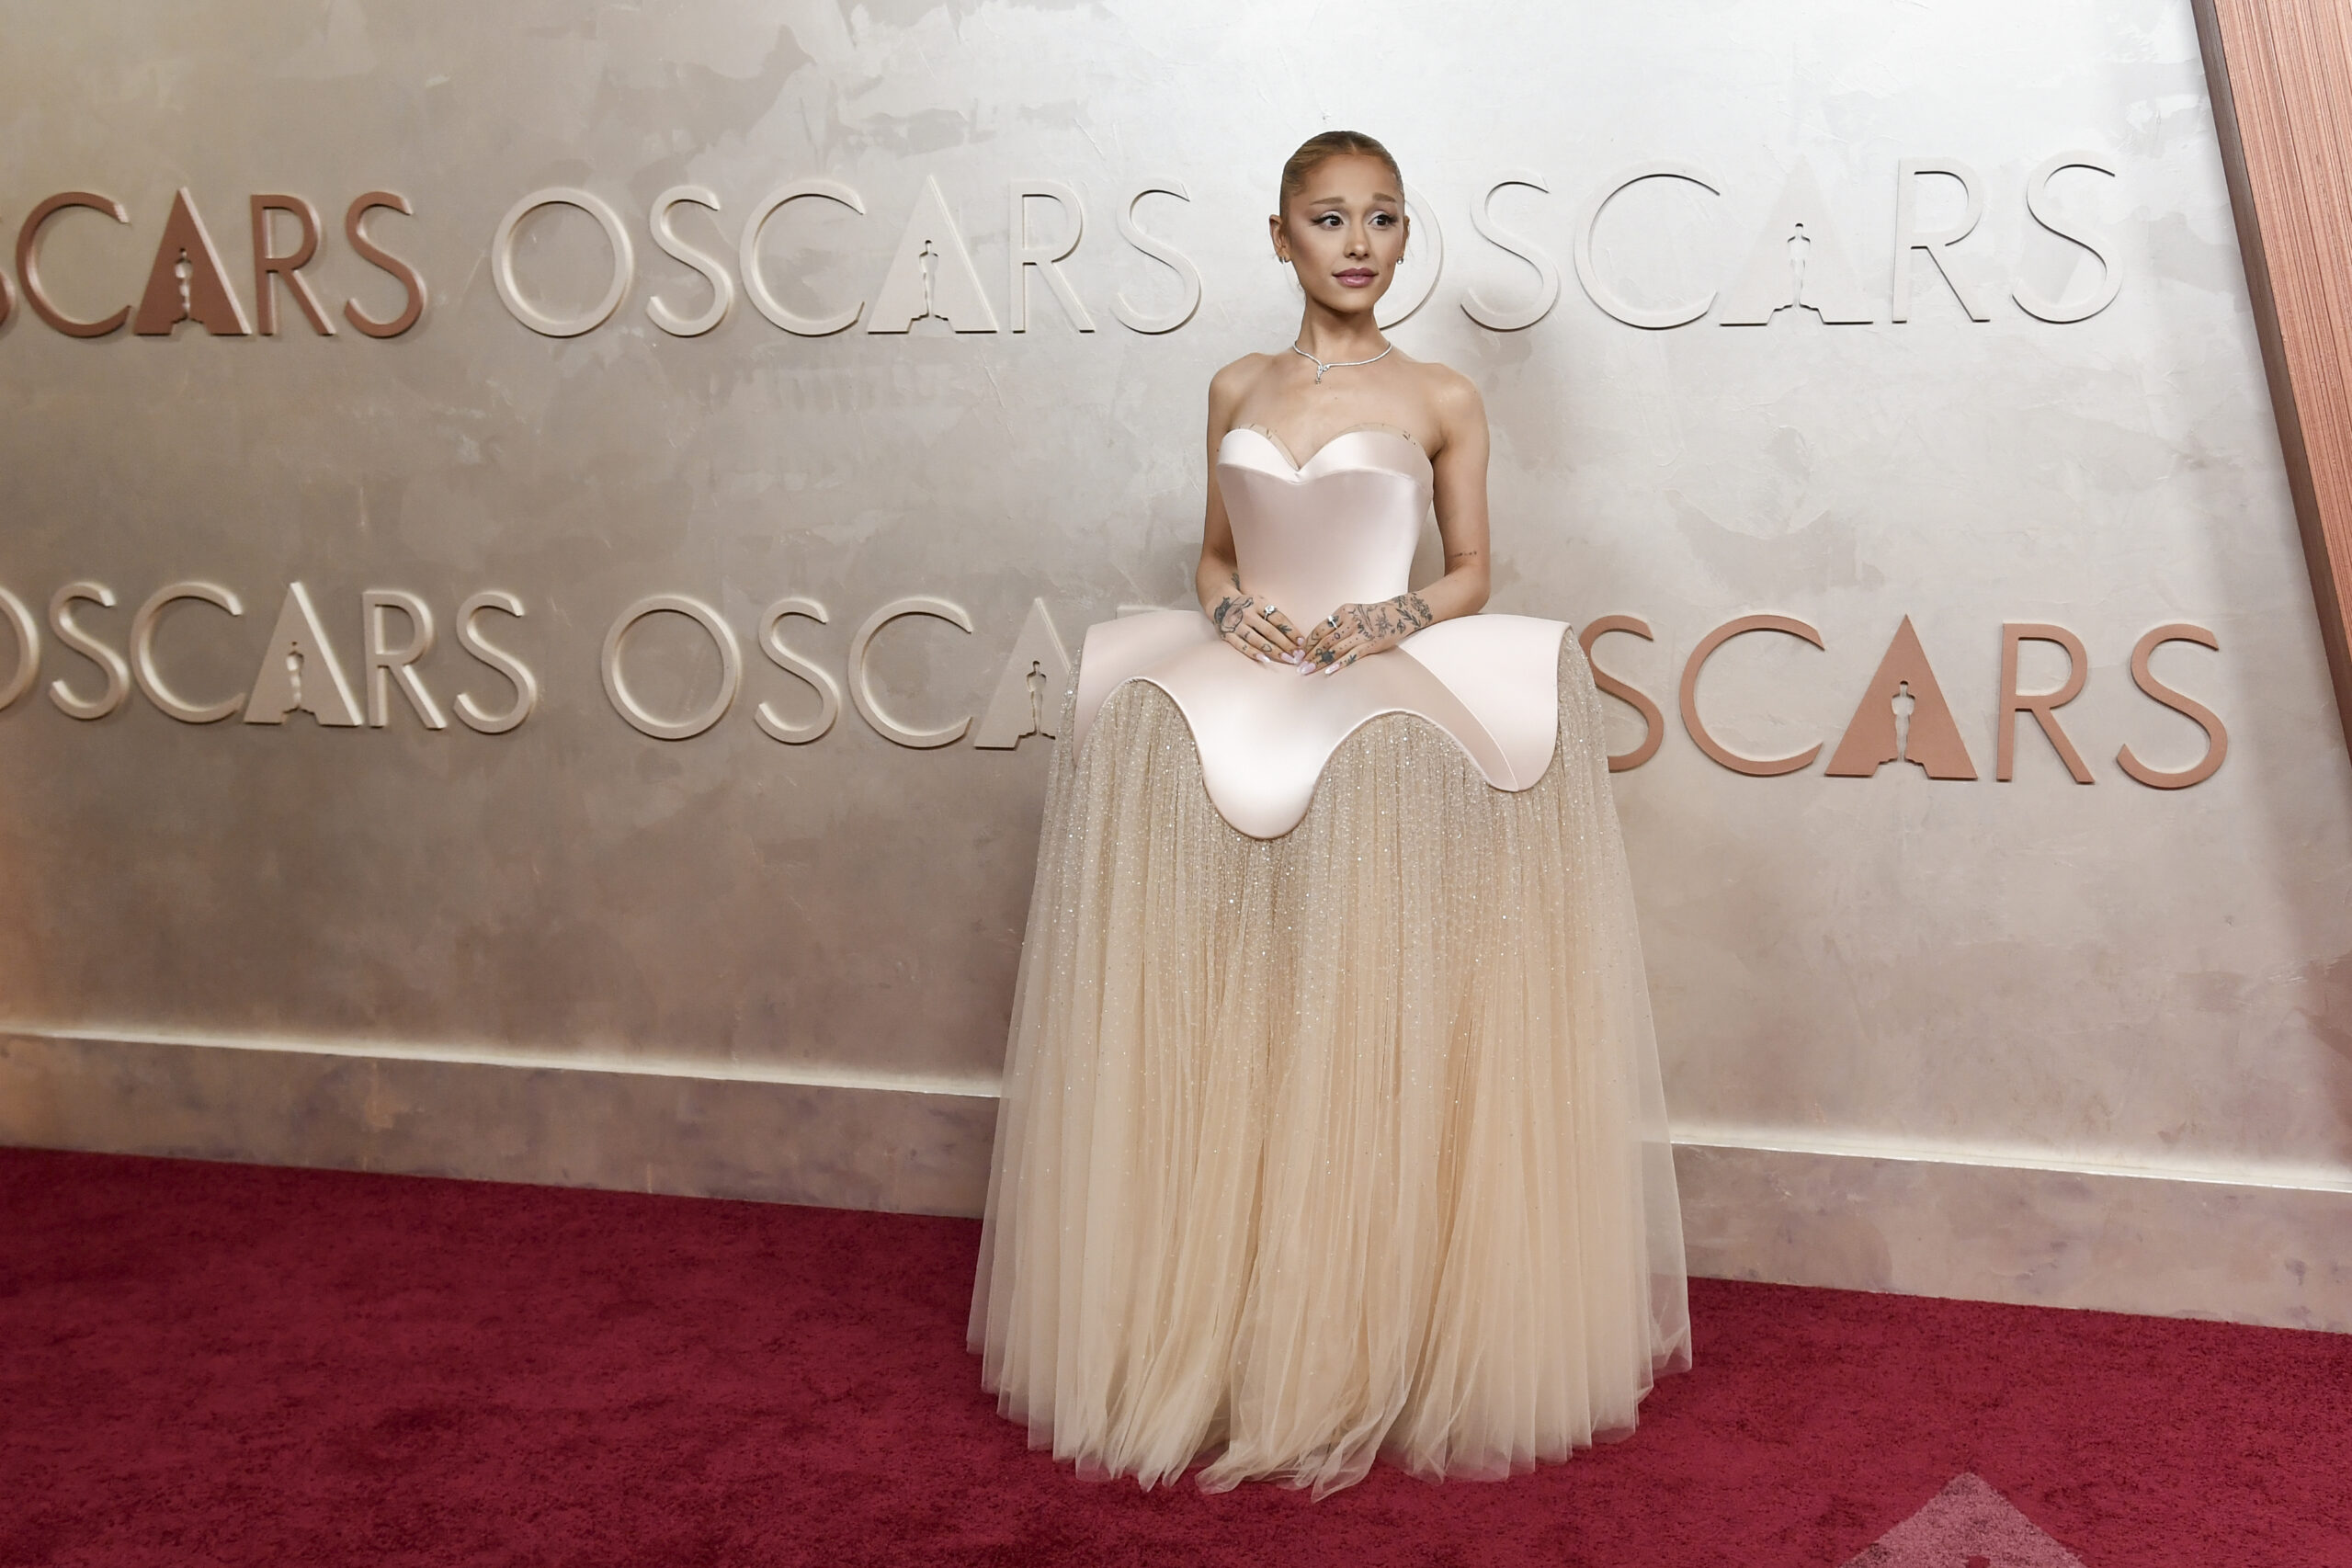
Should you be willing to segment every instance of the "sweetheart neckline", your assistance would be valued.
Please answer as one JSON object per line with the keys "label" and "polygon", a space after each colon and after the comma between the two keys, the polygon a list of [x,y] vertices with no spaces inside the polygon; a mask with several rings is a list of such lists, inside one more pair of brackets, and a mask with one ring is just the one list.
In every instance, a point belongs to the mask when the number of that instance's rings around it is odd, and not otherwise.
{"label": "sweetheart neckline", "polygon": [[1254,424],[1244,423],[1230,427],[1227,436],[1244,431],[1258,437],[1282,460],[1295,476],[1302,475],[1323,454],[1342,439],[1355,435],[1384,435],[1406,444],[1434,473],[1434,465],[1421,443],[1408,433],[1389,426],[1374,424],[1361,425],[1340,431],[1328,437],[1302,462],[1293,459],[1288,443],[1269,430]]}

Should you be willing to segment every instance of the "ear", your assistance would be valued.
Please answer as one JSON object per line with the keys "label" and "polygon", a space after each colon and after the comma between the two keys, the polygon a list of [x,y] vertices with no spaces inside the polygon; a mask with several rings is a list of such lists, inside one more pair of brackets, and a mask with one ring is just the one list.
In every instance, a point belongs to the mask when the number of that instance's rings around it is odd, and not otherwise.
{"label": "ear", "polygon": [[1287,255],[1282,228],[1282,218],[1278,212],[1268,216],[1269,236],[1277,260],[1287,264],[1290,259]]}

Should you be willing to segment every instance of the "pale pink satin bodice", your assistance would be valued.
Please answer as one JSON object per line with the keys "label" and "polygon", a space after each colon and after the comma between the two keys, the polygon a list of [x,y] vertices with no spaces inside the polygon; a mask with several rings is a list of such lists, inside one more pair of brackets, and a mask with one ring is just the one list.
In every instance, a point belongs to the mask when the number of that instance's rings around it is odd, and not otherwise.
{"label": "pale pink satin bodice", "polygon": [[1240,578],[1252,594],[1280,608],[1294,623],[1305,629],[1344,603],[1376,603],[1407,591],[1412,562],[1430,503],[1430,466],[1417,443],[1395,431],[1370,427],[1344,432],[1315,451],[1302,467],[1293,467],[1277,441],[1253,426],[1232,431],[1221,445],[1217,478],[1232,522]]}
{"label": "pale pink satin bodice", "polygon": [[[1165,610],[1121,618],[1089,629],[1081,663],[1074,743],[1081,746],[1110,691],[1130,679],[1150,680],[1175,699],[1191,729],[1210,801],[1235,829],[1255,838],[1278,837],[1300,822],[1331,754],[1360,724],[1385,712],[1413,712],[1451,735],[1494,787],[1512,791],[1531,787],[1546,771],[1556,741],[1559,662],[1564,622],[1485,613],[1440,622],[1333,676],[1300,675],[1291,665],[1265,665],[1226,644],[1199,610]],[[1216,477],[1232,525],[1242,582],[1304,628],[1345,603],[1374,603],[1406,591],[1415,547],[1431,502],[1432,468],[1418,444],[1395,431],[1364,427],[1335,436],[1297,467],[1265,433],[1244,426],[1227,433],[1219,449]]]}

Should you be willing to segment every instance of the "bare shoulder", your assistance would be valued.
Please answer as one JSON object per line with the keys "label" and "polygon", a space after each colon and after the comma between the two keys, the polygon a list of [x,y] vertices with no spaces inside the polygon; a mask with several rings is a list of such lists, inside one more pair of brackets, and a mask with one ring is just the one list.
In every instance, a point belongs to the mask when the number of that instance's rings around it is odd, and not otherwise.
{"label": "bare shoulder", "polygon": [[1468,438],[1483,438],[1486,433],[1486,416],[1482,394],[1471,379],[1449,366],[1437,361],[1415,361],[1412,365],[1419,384],[1419,391],[1441,432],[1446,445]]}
{"label": "bare shoulder", "polygon": [[1483,400],[1474,382],[1468,376],[1448,365],[1435,361],[1416,361],[1415,368],[1421,380],[1424,394],[1449,427],[1461,418],[1483,422]]}
{"label": "bare shoulder", "polygon": [[1273,361],[1273,355],[1251,352],[1221,367],[1210,379],[1209,399],[1212,423],[1229,417]]}

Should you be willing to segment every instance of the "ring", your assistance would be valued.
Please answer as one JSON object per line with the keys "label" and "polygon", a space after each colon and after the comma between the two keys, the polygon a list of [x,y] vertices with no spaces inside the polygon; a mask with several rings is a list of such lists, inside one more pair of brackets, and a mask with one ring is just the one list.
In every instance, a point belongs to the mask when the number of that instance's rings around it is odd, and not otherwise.
{"label": "ring", "polygon": [[1336,631],[1340,625],[1335,614],[1326,617],[1326,623],[1332,629]]}

